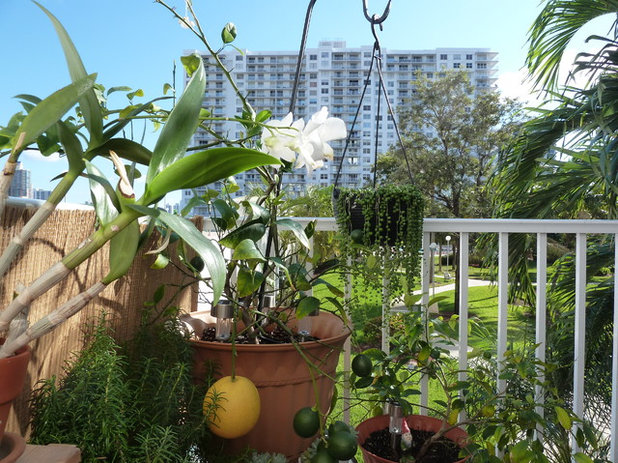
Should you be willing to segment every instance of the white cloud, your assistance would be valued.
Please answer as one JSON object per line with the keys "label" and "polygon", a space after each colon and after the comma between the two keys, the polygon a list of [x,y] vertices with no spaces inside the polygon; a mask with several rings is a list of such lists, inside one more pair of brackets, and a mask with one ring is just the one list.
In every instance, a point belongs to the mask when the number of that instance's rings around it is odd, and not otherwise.
{"label": "white cloud", "polygon": [[20,155],[28,160],[32,161],[41,162],[57,162],[62,160],[58,153],[54,153],[48,156],[44,156],[37,150],[26,150]]}

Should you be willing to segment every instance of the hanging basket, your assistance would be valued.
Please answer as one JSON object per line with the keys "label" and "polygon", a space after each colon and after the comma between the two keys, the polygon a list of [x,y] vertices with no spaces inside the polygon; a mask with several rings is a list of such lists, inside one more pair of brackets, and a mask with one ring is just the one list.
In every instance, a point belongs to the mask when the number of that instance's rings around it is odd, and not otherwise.
{"label": "hanging basket", "polygon": [[400,186],[389,185],[380,187],[355,190],[343,188],[334,188],[333,193],[333,207],[336,219],[341,233],[351,236],[354,242],[368,246],[396,246],[402,244],[416,248],[421,248],[424,201],[422,194],[414,185],[408,185]]}

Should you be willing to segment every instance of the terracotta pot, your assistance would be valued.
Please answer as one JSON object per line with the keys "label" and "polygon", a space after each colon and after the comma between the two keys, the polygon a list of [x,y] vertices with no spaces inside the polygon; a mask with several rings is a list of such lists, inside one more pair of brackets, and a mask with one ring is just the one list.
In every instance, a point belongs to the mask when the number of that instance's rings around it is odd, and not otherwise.
{"label": "terracotta pot", "polygon": [[[388,428],[389,424],[389,415],[381,415],[369,419],[359,424],[356,429],[358,433],[358,441],[362,451],[363,457],[365,463],[392,463],[392,461],[378,456],[366,450],[363,446],[364,443],[372,432]],[[405,418],[411,430],[416,430],[434,432],[439,431],[442,425],[442,421],[438,419],[431,417],[419,415],[410,415]],[[451,440],[462,448],[466,446],[468,435],[462,428],[455,428],[445,433],[445,437]],[[469,458],[467,457],[456,462],[459,463],[463,462]]]}
{"label": "terracotta pot", "polygon": [[6,432],[0,442],[0,463],[14,463],[24,452],[26,447],[26,443],[24,438],[17,434]]}
{"label": "terracotta pot", "polygon": [[[27,368],[31,353],[30,347],[26,346],[18,351],[15,355],[4,359],[0,359],[0,441],[1,443],[9,413],[13,400],[21,394],[27,372]],[[0,339],[0,344],[4,344],[4,339]]]}
{"label": "terracotta pot", "polygon": [[[237,345],[236,375],[247,377],[253,381],[259,391],[261,402],[261,413],[256,425],[246,436],[226,441],[226,450],[230,453],[239,453],[248,447],[261,452],[274,452],[283,454],[290,459],[296,459],[311,444],[313,438],[303,439],[294,433],[292,425],[294,415],[301,408],[315,405],[315,395],[312,382],[311,370],[292,344],[264,344],[260,345]],[[304,342],[299,344],[307,357],[330,377],[334,378],[339,357],[345,341],[350,333],[340,318],[326,312],[321,312],[313,321],[312,334],[321,340],[317,342]],[[217,342],[191,341],[194,351],[193,375],[196,381],[203,381],[206,373],[206,362],[214,362],[218,365],[217,377],[231,375],[231,345]],[[313,368],[319,393],[321,410],[325,414],[329,409],[334,387],[334,381],[328,377],[318,374]],[[208,325],[197,319],[194,311],[189,322],[198,334]],[[295,328],[292,322],[289,327]]]}

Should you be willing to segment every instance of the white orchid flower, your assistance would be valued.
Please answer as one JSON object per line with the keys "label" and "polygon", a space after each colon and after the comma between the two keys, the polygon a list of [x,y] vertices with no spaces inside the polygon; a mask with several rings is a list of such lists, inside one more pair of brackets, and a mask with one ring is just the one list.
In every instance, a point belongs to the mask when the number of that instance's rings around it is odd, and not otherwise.
{"label": "white orchid flower", "polygon": [[[325,106],[320,111],[314,114],[306,127],[303,118],[293,122],[293,116],[291,112],[283,119],[270,121],[262,134],[262,147],[268,154],[288,162],[295,162],[296,168],[305,166],[309,174],[312,170],[323,166],[323,159],[333,159],[333,149],[327,142],[347,137],[347,131],[343,120],[328,116],[328,110]],[[293,154],[298,152],[298,157]]]}

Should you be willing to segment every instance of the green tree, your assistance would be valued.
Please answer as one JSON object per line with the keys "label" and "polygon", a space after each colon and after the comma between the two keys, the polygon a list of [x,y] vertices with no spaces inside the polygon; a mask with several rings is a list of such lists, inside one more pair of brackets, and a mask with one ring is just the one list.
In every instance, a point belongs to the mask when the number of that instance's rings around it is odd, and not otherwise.
{"label": "green tree", "polygon": [[[434,216],[476,217],[487,216],[490,204],[485,185],[493,157],[509,138],[514,130],[518,106],[514,101],[501,99],[497,91],[477,91],[469,81],[467,73],[450,71],[435,81],[418,74],[415,84],[414,97],[400,113],[402,135],[414,181],[430,201],[428,213]],[[409,183],[406,162],[400,147],[395,146],[378,160],[377,171],[384,181],[397,183]]]}
{"label": "green tree", "polygon": [[[587,40],[599,43],[599,51],[595,53],[580,53],[576,59],[573,74],[588,76],[582,86],[567,85],[559,80],[559,70],[566,50],[576,33],[593,20],[604,15],[618,13],[618,0],[548,0],[530,29],[527,62],[531,78],[538,88],[545,91],[550,101],[533,111],[535,117],[525,123],[514,143],[498,157],[495,176],[492,182],[496,196],[496,216],[519,218],[618,218],[617,200],[618,188],[618,154],[616,142],[618,122],[618,35],[615,23],[608,36],[592,35]],[[607,363],[611,356],[611,321],[613,293],[613,276],[602,277],[613,269],[613,249],[615,244],[611,238],[591,237],[588,242],[587,276],[591,282],[588,287],[587,316],[587,393],[594,395],[586,407],[609,402],[611,379]],[[549,351],[555,361],[563,366],[554,377],[554,383],[559,385],[562,378],[566,394],[570,388],[574,299],[574,257],[570,253],[557,262],[548,298],[549,319],[548,338]],[[515,234],[510,242],[511,278],[521,283],[510,288],[519,291],[517,295],[533,302],[535,293],[526,268],[526,250],[533,248],[534,237]],[[610,414],[601,407],[595,411],[588,408],[587,413],[600,423]]]}

